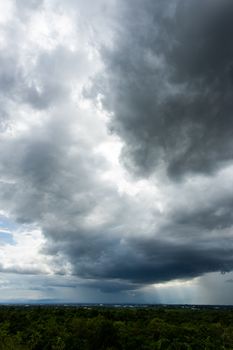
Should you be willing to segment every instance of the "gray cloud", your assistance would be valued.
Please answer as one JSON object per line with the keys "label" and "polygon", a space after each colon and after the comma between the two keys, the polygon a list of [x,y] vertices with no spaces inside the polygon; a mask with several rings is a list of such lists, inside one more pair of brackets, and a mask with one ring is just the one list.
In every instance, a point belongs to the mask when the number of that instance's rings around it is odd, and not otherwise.
{"label": "gray cloud", "polygon": [[[20,44],[29,45],[22,23],[38,10],[36,0],[32,5],[21,8],[16,32],[6,28],[9,49],[0,56],[1,131],[2,135],[0,159],[0,206],[19,224],[33,225],[42,230],[45,240],[41,254],[53,256],[56,281],[49,286],[48,294],[59,288],[87,288],[91,298],[97,289],[101,293],[122,293],[133,292],[151,284],[190,279],[212,272],[228,272],[233,270],[232,235],[232,171],[230,164],[232,157],[231,117],[232,95],[231,59],[232,53],[231,43],[233,7],[229,2],[214,5],[206,1],[174,1],[137,1],[109,5],[103,0],[90,9],[84,2],[67,2],[61,10],[69,14],[79,12],[91,22],[89,30],[84,30],[86,22],[79,24],[82,30],[75,28],[74,33],[84,38],[77,50],[70,49],[65,41],[47,49],[33,46],[32,60],[28,60],[28,50],[24,52]],[[134,173],[147,178],[148,190],[128,175],[127,180],[136,191],[134,195],[118,190],[117,173],[110,162],[98,152],[99,143],[113,139],[107,132],[105,122],[98,115],[99,111],[92,105],[82,109],[83,89],[90,94],[99,94],[104,108],[112,113],[109,127],[124,143],[122,158],[125,165]],[[94,79],[101,63],[95,63],[88,58],[100,47],[104,66],[100,76]],[[39,274],[40,270],[12,266],[8,269],[0,266],[3,271]],[[39,277],[38,283],[29,287],[34,290],[46,290],[47,280]],[[99,28],[103,11],[109,16]],[[65,263],[69,264],[69,279],[62,282],[67,271]],[[169,176],[161,176],[160,168],[165,168]],[[55,0],[53,9],[56,15],[56,4],[60,2]],[[86,42],[92,46],[93,51],[85,46]],[[90,93],[90,79],[94,84]],[[40,11],[46,11],[41,3]],[[103,28],[109,28],[110,34]]]}
{"label": "gray cloud", "polygon": [[[73,266],[73,273],[85,279],[93,279],[97,280],[97,285],[101,284],[105,285],[109,279],[108,285],[114,284],[111,280],[123,281],[117,286],[124,288],[123,280],[128,283],[129,290],[132,282],[131,288],[135,288],[141,285],[155,283],[161,283],[176,279],[188,279],[202,275],[209,272],[231,272],[233,267],[232,239],[224,237],[221,239],[213,236],[211,240],[209,233],[203,234],[203,238],[188,237],[182,241],[173,237],[159,238],[133,238],[125,239],[124,241],[108,238],[107,233],[101,237],[94,237],[86,234],[86,238],[78,236],[71,241],[70,237],[63,243],[53,244],[54,253],[60,250],[67,255]],[[185,234],[189,235],[188,226]]]}
{"label": "gray cloud", "polygon": [[96,83],[96,90],[103,94],[102,102],[104,107],[114,114],[109,127],[125,141],[122,157],[123,162],[132,171],[143,176],[153,173],[156,167],[163,166],[174,180],[188,173],[211,173],[232,159],[232,60],[233,52],[232,41],[233,5],[228,1],[211,3],[210,1],[173,1],[147,1],[143,2],[137,1],[133,7],[130,1],[121,5],[121,24],[115,35],[115,41],[112,48],[103,48],[102,54],[105,65],[105,70]]}
{"label": "gray cloud", "polygon": [[197,210],[186,214],[182,213],[176,213],[176,219],[174,216],[174,223],[176,222],[181,225],[188,225],[193,222],[195,226],[200,228],[201,230],[205,229],[210,230],[231,228],[233,223],[233,219],[232,210],[233,205],[232,198],[230,201],[229,199],[222,202],[215,203],[209,207],[205,208],[200,208]]}

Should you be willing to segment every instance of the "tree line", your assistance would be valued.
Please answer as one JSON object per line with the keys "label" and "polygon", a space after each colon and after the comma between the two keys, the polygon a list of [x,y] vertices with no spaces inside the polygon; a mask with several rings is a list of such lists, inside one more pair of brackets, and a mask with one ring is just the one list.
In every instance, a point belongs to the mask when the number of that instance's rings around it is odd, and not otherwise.
{"label": "tree line", "polygon": [[203,309],[197,310],[177,308],[122,308],[58,306],[31,306],[27,307],[13,306],[0,306],[0,350],[44,350],[75,350],[138,350],[161,350],[166,349],[173,350],[216,350],[233,349],[233,310],[223,310]]}

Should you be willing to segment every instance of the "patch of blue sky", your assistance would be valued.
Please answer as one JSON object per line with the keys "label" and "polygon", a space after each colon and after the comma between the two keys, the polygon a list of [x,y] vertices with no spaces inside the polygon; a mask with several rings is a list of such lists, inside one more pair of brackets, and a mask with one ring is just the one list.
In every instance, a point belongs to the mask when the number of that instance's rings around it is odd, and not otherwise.
{"label": "patch of blue sky", "polygon": [[11,219],[10,218],[3,215],[0,215],[0,229],[4,228],[8,231],[12,231],[18,228],[18,225]]}
{"label": "patch of blue sky", "polygon": [[0,244],[15,244],[15,243],[12,232],[17,229],[18,225],[13,221],[9,218],[5,216],[1,215],[0,216]]}
{"label": "patch of blue sky", "polygon": [[14,238],[13,240],[13,235],[9,232],[3,232],[5,231],[0,228],[0,245],[5,244],[10,244],[14,245],[15,243]]}

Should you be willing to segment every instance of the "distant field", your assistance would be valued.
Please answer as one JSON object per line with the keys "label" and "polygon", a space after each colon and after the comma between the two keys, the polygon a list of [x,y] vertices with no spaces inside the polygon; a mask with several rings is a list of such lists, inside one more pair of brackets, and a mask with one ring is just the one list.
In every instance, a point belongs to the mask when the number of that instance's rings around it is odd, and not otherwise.
{"label": "distant field", "polygon": [[0,306],[0,349],[35,349],[39,350],[48,349],[86,350],[143,349],[172,349],[176,350],[183,349],[192,350],[190,349],[202,350],[233,349],[233,312],[232,308],[178,307],[100,307],[88,305],[84,306],[71,306]]}

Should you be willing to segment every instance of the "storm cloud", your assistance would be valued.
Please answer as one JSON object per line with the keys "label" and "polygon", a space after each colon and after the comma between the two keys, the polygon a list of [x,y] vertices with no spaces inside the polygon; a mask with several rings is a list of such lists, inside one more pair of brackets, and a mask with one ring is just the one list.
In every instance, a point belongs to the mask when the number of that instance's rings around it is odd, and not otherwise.
{"label": "storm cloud", "polygon": [[[20,7],[13,0],[5,10],[8,15],[0,19],[0,102],[0,131],[1,141],[0,164],[0,224],[9,237],[1,240],[0,261],[1,276],[8,276],[9,283],[3,278],[3,285],[10,289],[24,274],[28,292],[21,290],[20,297],[49,298],[82,301],[88,296],[88,301],[103,300],[130,300],[135,294],[139,301],[154,300],[151,296],[154,286],[191,282],[200,281],[200,288],[208,286],[213,282],[208,276],[216,275],[219,285],[225,273],[231,274],[233,267],[232,235],[233,219],[232,106],[232,63],[233,5],[228,1],[109,1],[97,1],[93,6],[83,1],[46,0],[40,3],[23,1]],[[220,294],[209,298],[210,302],[218,300]],[[202,301],[200,292],[198,302]],[[230,283],[224,283],[226,289]]]}
{"label": "storm cloud", "polygon": [[232,62],[233,52],[232,39],[233,7],[230,1],[217,2],[203,1],[147,1],[142,3],[138,1],[123,3],[121,11],[121,25],[117,31],[113,47],[103,49],[102,53],[105,65],[105,79],[99,78],[96,84],[102,91],[102,103],[113,115],[110,126],[111,130],[119,135],[126,142],[121,156],[124,164],[132,171],[141,176],[147,176],[154,172],[156,167],[164,167],[170,177],[177,179],[187,174],[198,173],[210,174],[232,160]]}

